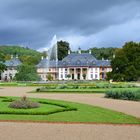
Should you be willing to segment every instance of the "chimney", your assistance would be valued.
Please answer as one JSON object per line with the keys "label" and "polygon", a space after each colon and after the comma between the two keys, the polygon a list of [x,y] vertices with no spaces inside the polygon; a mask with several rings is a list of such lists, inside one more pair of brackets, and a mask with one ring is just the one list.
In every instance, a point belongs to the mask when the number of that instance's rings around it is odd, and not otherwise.
{"label": "chimney", "polygon": [[68,56],[71,52],[70,49],[69,51],[68,49]]}
{"label": "chimney", "polygon": [[13,55],[11,55],[11,59],[13,59]]}
{"label": "chimney", "polygon": [[93,53],[91,52],[93,51],[89,50],[89,54]]}
{"label": "chimney", "polygon": [[81,48],[79,46],[78,51],[78,53],[81,54]]}
{"label": "chimney", "polygon": [[16,55],[17,60],[18,59],[18,55]]}
{"label": "chimney", "polygon": [[47,61],[48,60],[48,56],[46,56]]}
{"label": "chimney", "polygon": [[44,58],[42,55],[41,59],[43,60]]}
{"label": "chimney", "polygon": [[102,62],[104,59],[105,58],[102,58]]}

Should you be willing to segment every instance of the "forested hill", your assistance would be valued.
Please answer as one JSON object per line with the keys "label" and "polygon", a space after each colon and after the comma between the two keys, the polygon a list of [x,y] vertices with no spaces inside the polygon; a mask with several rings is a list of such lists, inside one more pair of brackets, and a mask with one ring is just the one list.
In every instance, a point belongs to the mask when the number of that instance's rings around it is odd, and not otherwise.
{"label": "forested hill", "polygon": [[93,56],[98,59],[101,60],[103,57],[103,59],[107,59],[111,60],[112,59],[114,54],[115,54],[115,52],[118,48],[109,47],[107,48],[103,48],[105,47],[99,48],[95,47],[93,48],[88,49],[90,50],[82,51],[83,52],[89,52],[87,51],[91,50]]}
{"label": "forested hill", "polygon": [[[26,48],[18,46],[0,46],[0,61],[1,59],[8,60],[11,58],[11,55],[16,55],[14,56],[18,55],[20,60],[24,63],[32,64],[36,64],[40,61],[41,57],[41,55],[45,55],[44,54],[37,51],[29,48],[27,46]],[[94,47],[96,48],[91,48],[92,54],[94,56],[98,59],[101,60],[102,58],[111,60],[113,56],[113,53],[114,55],[117,48],[111,48],[113,47],[105,48],[100,48]],[[67,47],[67,43],[66,45],[64,44],[65,42],[61,45],[61,41],[59,44],[58,50],[58,54],[60,58],[62,57],[63,59],[68,53],[69,48]],[[89,50],[82,50],[82,52],[89,52]],[[60,59],[58,59],[60,60],[62,59]]]}
{"label": "forested hill", "polygon": [[1,57],[5,60],[9,60],[11,57],[11,55],[15,55],[14,56],[18,55],[20,60],[24,63],[35,64],[37,64],[40,60],[42,53],[39,52],[35,50],[31,49],[27,47],[26,48],[18,46],[0,46],[0,51]]}

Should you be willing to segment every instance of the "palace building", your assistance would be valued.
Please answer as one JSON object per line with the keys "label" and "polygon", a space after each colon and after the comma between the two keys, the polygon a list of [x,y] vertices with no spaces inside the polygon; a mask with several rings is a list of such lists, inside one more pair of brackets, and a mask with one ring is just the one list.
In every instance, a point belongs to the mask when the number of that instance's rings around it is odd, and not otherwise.
{"label": "palace building", "polygon": [[7,70],[4,71],[1,75],[1,79],[0,80],[6,81],[10,81],[14,78],[16,73],[17,73],[17,67],[21,65],[22,63],[18,58],[18,56],[15,56],[11,55],[11,59],[4,62],[6,63],[3,63],[7,66]]}
{"label": "palace building", "polygon": [[106,73],[112,71],[111,65],[109,60],[98,60],[93,56],[91,55],[91,51],[88,52],[90,53],[81,53],[81,51],[79,48],[78,53],[70,53],[70,51],[68,52],[68,56],[67,56],[61,61],[55,61],[53,60],[49,61],[48,58],[43,58],[37,66],[37,72],[40,76],[40,77],[43,81],[47,81],[48,79],[48,75],[52,77],[52,80],[96,80],[105,79],[106,77]]}
{"label": "palace building", "polygon": [[[48,58],[42,58],[38,65],[36,65],[37,72],[40,77],[41,81],[45,81],[50,80],[50,76],[51,78],[51,80],[101,80],[106,79],[106,73],[112,71],[111,65],[109,60],[98,60],[92,55],[90,50],[89,53],[81,53],[81,48],[80,50],[79,48],[78,53],[72,53],[69,51],[68,50],[68,55],[62,60],[61,61],[53,60],[49,61]],[[0,80],[7,81],[11,81],[14,77],[17,72],[17,67],[21,65],[22,63],[18,58],[18,56],[15,57],[11,56],[11,60],[7,60],[4,64],[7,66],[7,70],[6,70],[1,74],[1,78]]]}

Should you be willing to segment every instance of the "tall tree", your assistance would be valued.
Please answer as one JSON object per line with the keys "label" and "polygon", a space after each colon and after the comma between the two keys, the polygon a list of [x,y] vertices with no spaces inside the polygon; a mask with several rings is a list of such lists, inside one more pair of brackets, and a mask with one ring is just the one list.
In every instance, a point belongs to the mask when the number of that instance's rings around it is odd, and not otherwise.
{"label": "tall tree", "polygon": [[5,71],[3,70],[6,70],[6,65],[5,64],[0,62],[0,75],[1,77],[1,73]]}
{"label": "tall tree", "polygon": [[2,53],[0,53],[0,80],[1,78],[1,73],[5,71],[3,70],[6,70],[6,65],[2,62],[4,62],[4,54]]}
{"label": "tall tree", "polygon": [[34,65],[30,65],[24,64],[18,67],[18,72],[15,77],[15,80],[20,81],[35,81],[39,80],[39,76],[37,74],[36,69]]}
{"label": "tall tree", "polygon": [[58,41],[57,43],[58,47],[58,60],[61,60],[68,55],[68,50],[70,50],[70,47],[68,42],[64,41],[60,40],[62,41]]}
{"label": "tall tree", "polygon": [[123,47],[124,48],[118,49],[117,48],[115,55],[116,57],[112,60],[111,64],[112,68],[113,69],[111,73],[108,74],[108,77],[111,78],[116,81],[134,81],[139,79],[140,77],[140,43],[130,42],[126,43]]}

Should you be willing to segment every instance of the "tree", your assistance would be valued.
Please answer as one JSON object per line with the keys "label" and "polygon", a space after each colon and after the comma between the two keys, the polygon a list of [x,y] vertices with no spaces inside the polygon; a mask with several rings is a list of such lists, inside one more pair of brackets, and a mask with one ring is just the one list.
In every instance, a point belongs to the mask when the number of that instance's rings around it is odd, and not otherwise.
{"label": "tree", "polygon": [[86,79],[86,74],[81,75],[83,76],[83,79]]}
{"label": "tree", "polygon": [[25,64],[30,65],[37,65],[38,64],[40,60],[40,56],[24,55],[22,56],[20,56],[20,60]]}
{"label": "tree", "polygon": [[116,56],[112,61],[111,64],[112,68],[112,72],[111,72],[107,74],[108,78],[108,79],[112,79],[116,81],[135,81],[139,79],[140,77],[140,43],[130,42],[126,43],[121,49],[117,49],[115,53],[115,57]]}
{"label": "tree", "polygon": [[30,65],[24,64],[18,67],[18,72],[15,77],[15,80],[20,81],[35,81],[40,80],[39,76],[37,74],[36,69],[34,65]]}
{"label": "tree", "polygon": [[[103,58],[106,59],[112,60],[113,56],[113,55],[117,49],[117,48],[110,47],[104,48],[105,47],[100,48],[94,47],[92,48],[90,48],[90,49],[92,53],[93,56],[94,54],[94,57],[100,60]],[[90,51],[88,50],[84,52],[88,53]]]}
{"label": "tree", "polygon": [[51,80],[52,82],[53,78],[50,73],[49,75],[48,73],[47,78],[50,82]]}
{"label": "tree", "polygon": [[67,76],[68,80],[71,76],[69,73]]}
{"label": "tree", "polygon": [[14,56],[18,55],[20,60],[24,63],[29,64],[29,65],[32,64],[36,65],[40,60],[42,55],[44,54],[42,53],[41,53],[35,50],[31,49],[27,48],[29,47],[24,48],[26,47],[16,46],[0,46],[0,62],[1,60],[1,53],[4,57],[3,56],[3,60],[9,60],[11,57],[11,55],[15,55]]}
{"label": "tree", "polygon": [[3,70],[6,70],[7,66],[6,68],[6,65],[0,62],[0,75],[1,77],[1,73],[5,71]]}
{"label": "tree", "polygon": [[3,70],[6,70],[7,67],[6,66],[3,62],[4,62],[4,54],[2,53],[0,53],[0,80],[1,78],[1,73],[5,71]]}
{"label": "tree", "polygon": [[68,50],[70,50],[70,47],[68,42],[64,41],[60,40],[62,41],[58,41],[57,43],[58,49],[58,60],[61,60],[68,55]]}

